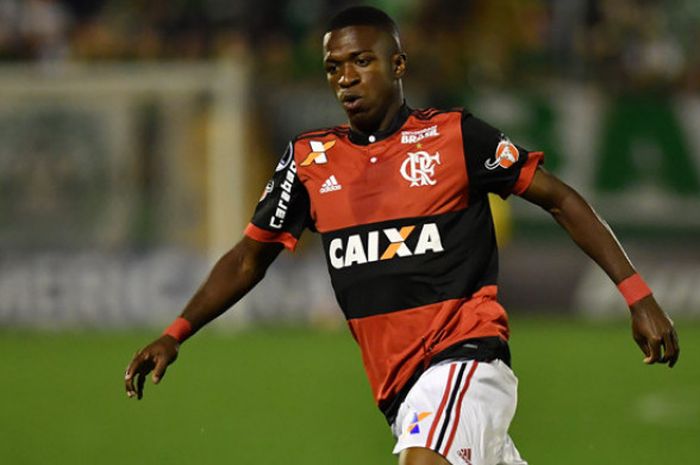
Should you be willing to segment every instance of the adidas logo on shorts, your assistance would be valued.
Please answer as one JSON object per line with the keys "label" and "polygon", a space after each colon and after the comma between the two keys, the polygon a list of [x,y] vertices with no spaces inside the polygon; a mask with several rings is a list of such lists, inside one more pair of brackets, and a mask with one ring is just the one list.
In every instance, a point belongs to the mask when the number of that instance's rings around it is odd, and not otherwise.
{"label": "adidas logo on shorts", "polygon": [[321,195],[322,194],[342,189],[342,185],[338,183],[338,182],[334,175],[331,175],[323,184],[320,190]]}
{"label": "adidas logo on shorts", "polygon": [[472,452],[471,448],[463,448],[458,450],[458,456],[468,465],[472,465]]}

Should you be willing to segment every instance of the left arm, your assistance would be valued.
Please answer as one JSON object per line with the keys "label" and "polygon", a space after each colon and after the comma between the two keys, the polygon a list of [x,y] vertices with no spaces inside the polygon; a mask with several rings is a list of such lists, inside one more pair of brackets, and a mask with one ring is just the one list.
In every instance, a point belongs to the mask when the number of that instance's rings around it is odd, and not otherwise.
{"label": "left arm", "polygon": [[[636,272],[632,264],[608,225],[576,191],[542,168],[538,168],[528,188],[520,196],[548,211],[565,230],[578,246],[601,267],[616,285]],[[645,355],[644,362],[648,364],[663,363],[673,367],[679,356],[678,338],[672,322],[665,312],[660,308],[652,294],[634,303],[631,307],[633,337]]]}

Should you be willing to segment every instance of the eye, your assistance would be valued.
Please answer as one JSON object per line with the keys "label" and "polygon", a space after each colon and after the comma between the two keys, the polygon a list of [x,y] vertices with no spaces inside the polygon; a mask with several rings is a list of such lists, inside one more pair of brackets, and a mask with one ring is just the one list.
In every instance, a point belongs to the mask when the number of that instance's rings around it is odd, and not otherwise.
{"label": "eye", "polygon": [[371,61],[371,59],[364,57],[362,58],[357,58],[355,61],[356,65],[360,66],[361,67],[365,67],[369,65]]}
{"label": "eye", "polygon": [[325,70],[327,74],[334,74],[337,70],[337,65],[335,64],[330,63],[325,65]]}

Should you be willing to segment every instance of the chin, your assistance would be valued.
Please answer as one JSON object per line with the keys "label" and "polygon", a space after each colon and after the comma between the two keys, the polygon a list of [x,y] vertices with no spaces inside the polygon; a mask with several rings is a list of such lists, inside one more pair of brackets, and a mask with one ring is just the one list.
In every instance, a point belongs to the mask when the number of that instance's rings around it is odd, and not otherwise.
{"label": "chin", "polygon": [[352,126],[359,130],[363,132],[374,132],[381,122],[381,118],[378,118],[369,111],[367,110],[362,110],[352,113],[347,113],[348,119]]}

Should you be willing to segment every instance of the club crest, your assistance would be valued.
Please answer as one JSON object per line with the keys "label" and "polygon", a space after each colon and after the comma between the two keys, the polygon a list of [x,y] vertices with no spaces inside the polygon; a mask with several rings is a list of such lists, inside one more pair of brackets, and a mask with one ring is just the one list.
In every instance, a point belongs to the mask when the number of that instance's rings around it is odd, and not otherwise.
{"label": "club crest", "polygon": [[425,151],[420,151],[416,152],[409,152],[407,157],[401,165],[400,171],[403,178],[410,182],[410,187],[429,186],[435,185],[438,182],[434,179],[435,175],[435,167],[441,164],[439,151],[432,155]]}

